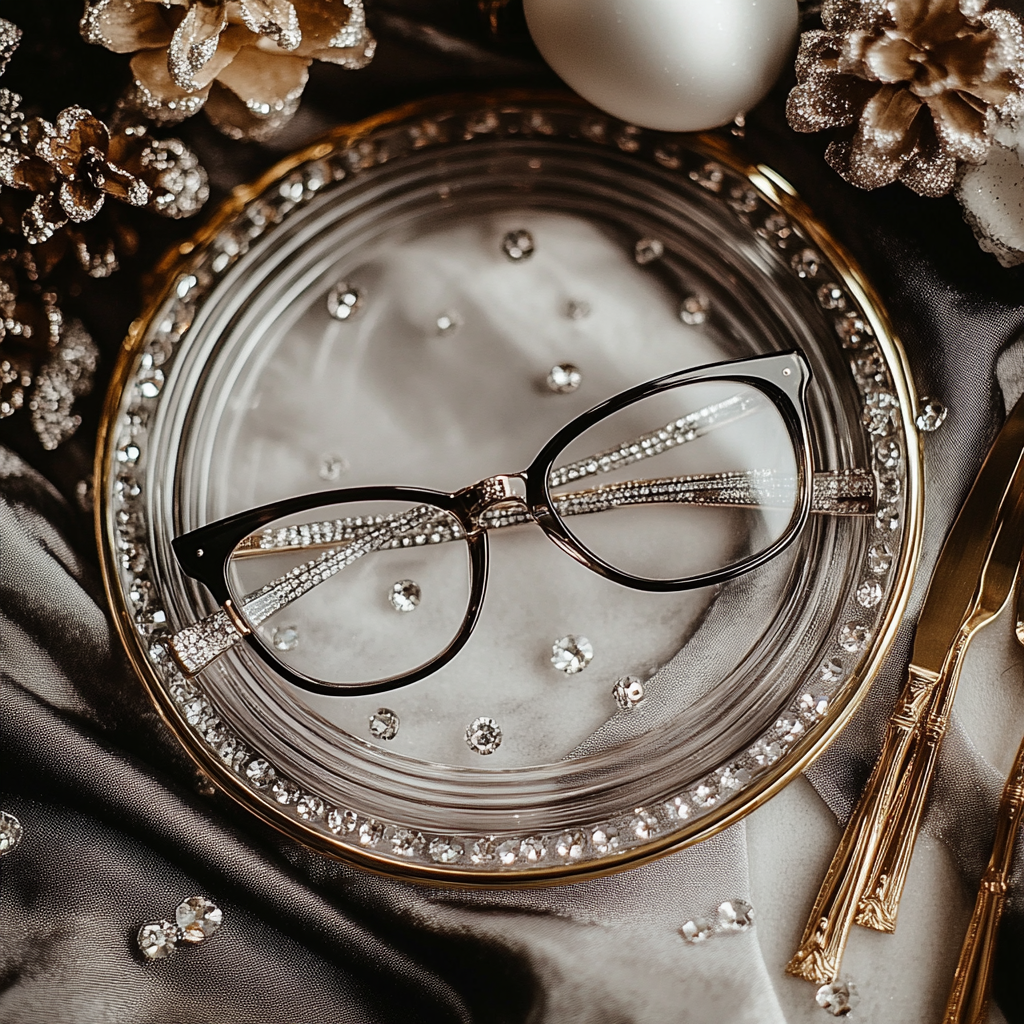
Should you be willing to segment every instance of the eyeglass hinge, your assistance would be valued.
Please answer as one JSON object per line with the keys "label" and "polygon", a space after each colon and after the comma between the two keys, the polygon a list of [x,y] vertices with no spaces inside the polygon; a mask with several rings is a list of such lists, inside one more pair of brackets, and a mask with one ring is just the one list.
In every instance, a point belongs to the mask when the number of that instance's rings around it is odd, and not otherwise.
{"label": "eyeglass hinge", "polygon": [[223,610],[239,633],[243,635],[250,635],[252,631],[250,627],[235,608],[230,598],[223,603]]}

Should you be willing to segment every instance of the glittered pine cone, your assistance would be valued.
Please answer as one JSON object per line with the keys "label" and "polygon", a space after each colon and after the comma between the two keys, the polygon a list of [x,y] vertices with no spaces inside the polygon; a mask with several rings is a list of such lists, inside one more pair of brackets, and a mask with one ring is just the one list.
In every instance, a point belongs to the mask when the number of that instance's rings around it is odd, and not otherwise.
{"label": "glittered pine cone", "polygon": [[367,29],[361,0],[89,0],[80,26],[85,39],[121,53],[133,53],[131,67],[135,80],[133,102],[157,123],[174,123],[204,108],[211,121],[232,138],[264,138],[278,130],[296,112],[312,60],[328,61],[353,70],[365,66],[373,56],[375,42]]}
{"label": "glittered pine cone", "polygon": [[796,64],[797,84],[788,97],[787,116],[792,128],[808,133],[829,128],[846,129],[827,148],[826,161],[847,180],[861,188],[872,189],[899,180],[923,195],[944,196],[954,185],[957,162],[984,162],[998,117],[1011,116],[1021,109],[1024,80],[1024,38],[1020,21],[1008,10],[986,10],[982,0],[828,0],[822,6],[823,30],[803,33]]}

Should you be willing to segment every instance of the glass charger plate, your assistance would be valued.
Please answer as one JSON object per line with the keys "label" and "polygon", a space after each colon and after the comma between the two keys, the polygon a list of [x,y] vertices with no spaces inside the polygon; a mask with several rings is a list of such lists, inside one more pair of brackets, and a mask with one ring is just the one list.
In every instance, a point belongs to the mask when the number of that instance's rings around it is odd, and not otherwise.
{"label": "glass charger plate", "polygon": [[[297,840],[376,870],[437,881],[489,884],[558,881],[620,868],[706,837],[764,801],[820,752],[855,708],[892,638],[909,589],[921,532],[920,455],[905,359],[880,306],[856,268],[775,173],[746,164],[719,137],[668,136],[616,122],[565,96],[517,93],[428,101],[337,131],[239,192],[163,268],[165,286],[128,337],[108,399],[98,463],[97,519],[107,591],[129,656],[165,720],[202,770],[235,799]],[[381,696],[311,694],[280,677],[243,642],[191,679],[168,657],[167,636],[217,609],[210,593],[179,570],[169,544],[175,536],[238,511],[310,491],[392,484],[447,490],[527,466],[546,441],[575,416],[629,387],[687,367],[796,348],[813,374],[807,397],[817,505],[795,543],[763,567],[720,585],[663,595],[627,589],[587,571],[531,526],[493,532],[487,598],[476,631],[458,657],[429,677]],[[422,550],[393,553],[395,582],[417,586],[373,597],[389,644],[411,643],[439,595],[416,583]],[[285,658],[312,642],[285,612],[261,626],[261,641]],[[869,485],[857,510],[843,496],[851,480]],[[589,658],[552,651],[568,636]],[[490,742],[469,726],[491,719]]]}

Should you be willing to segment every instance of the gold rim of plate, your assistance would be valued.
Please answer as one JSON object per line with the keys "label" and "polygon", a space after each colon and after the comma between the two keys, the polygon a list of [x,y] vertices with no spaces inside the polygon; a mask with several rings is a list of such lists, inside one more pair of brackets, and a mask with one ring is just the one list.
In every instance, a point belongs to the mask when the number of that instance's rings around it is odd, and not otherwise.
{"label": "gold rim of plate", "polygon": [[906,442],[903,539],[890,586],[892,592],[870,644],[869,654],[846,680],[830,703],[828,718],[810,726],[787,754],[733,796],[717,803],[713,811],[631,848],[599,857],[513,870],[450,867],[440,863],[405,861],[334,839],[248,784],[240,773],[222,761],[187,722],[147,655],[148,644],[135,626],[119,576],[111,494],[117,426],[124,395],[149,328],[183,272],[214,242],[221,230],[250,205],[303,165],[348,151],[383,128],[439,114],[515,109],[525,112],[547,104],[594,115],[623,130],[637,131],[593,110],[575,96],[561,91],[505,90],[483,94],[443,96],[410,103],[338,129],[282,160],[251,184],[237,188],[189,239],[172,248],[149,274],[146,308],[130,327],[119,353],[101,418],[94,470],[97,487],[95,526],[105,590],[121,642],[162,719],[197,767],[226,795],[274,829],[320,853],[382,875],[443,886],[466,887],[522,887],[570,883],[588,877],[599,877],[652,861],[715,835],[765,803],[812,763],[837,736],[863,700],[894,639],[910,593],[921,544],[923,503],[920,440],[915,421],[918,400],[908,385],[912,379],[906,356],[877,294],[856,263],[783,178],[767,166],[750,164],[722,137],[710,134],[684,137],[687,145],[743,178],[761,199],[792,220],[828,261],[868,322],[892,376],[891,387],[898,400],[898,421]]}

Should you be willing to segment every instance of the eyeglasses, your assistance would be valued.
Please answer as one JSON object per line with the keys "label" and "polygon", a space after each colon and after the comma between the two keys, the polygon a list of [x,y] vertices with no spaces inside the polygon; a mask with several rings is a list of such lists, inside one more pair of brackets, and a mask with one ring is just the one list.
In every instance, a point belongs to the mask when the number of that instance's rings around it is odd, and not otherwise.
{"label": "eyeglasses", "polygon": [[[536,523],[560,549],[593,572],[624,586],[643,591],[674,592],[723,583],[763,565],[791,544],[812,512],[865,514],[872,509],[873,481],[867,472],[812,473],[804,396],[811,372],[802,355],[792,352],[705,366],[667,375],[614,396],[561,428],[523,472],[493,476],[453,493],[406,487],[358,487],[304,495],[236,514],[176,538],[172,543],[181,570],[207,587],[221,608],[170,637],[169,650],[186,674],[195,675],[243,639],[280,676],[309,691],[363,696],[422,680],[451,660],[467,642],[478,619],[488,576],[488,533]],[[644,476],[654,458],[663,476]],[[580,487],[595,477],[609,482]]]}

